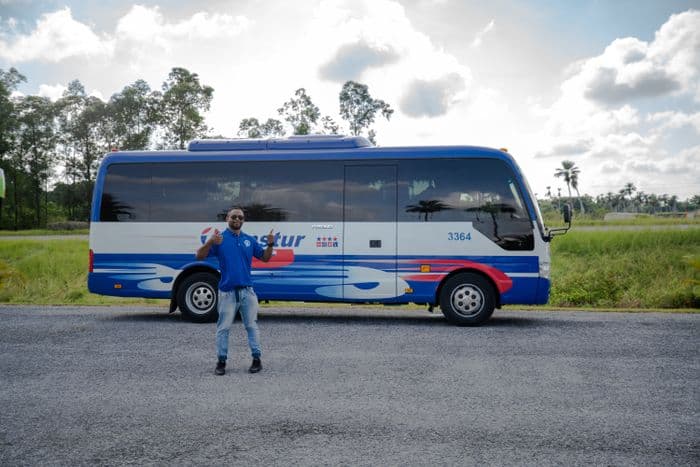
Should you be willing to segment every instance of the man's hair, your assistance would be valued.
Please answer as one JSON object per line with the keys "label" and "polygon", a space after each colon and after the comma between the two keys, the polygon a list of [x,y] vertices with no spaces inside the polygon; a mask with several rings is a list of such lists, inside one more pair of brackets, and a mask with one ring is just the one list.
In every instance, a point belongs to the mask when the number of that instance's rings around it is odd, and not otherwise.
{"label": "man's hair", "polygon": [[243,212],[244,218],[246,214],[244,209],[240,206],[232,206],[227,212],[227,216],[234,210],[238,210],[242,212]]}

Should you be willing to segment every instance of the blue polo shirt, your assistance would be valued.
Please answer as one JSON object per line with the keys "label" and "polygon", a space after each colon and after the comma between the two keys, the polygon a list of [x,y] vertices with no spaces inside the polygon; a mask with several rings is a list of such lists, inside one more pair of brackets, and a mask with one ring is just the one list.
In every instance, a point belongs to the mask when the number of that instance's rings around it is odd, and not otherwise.
{"label": "blue polo shirt", "polygon": [[228,292],[238,287],[252,286],[251,270],[252,260],[253,256],[259,259],[263,258],[264,253],[263,249],[255,238],[242,232],[237,235],[228,228],[222,233],[223,241],[220,245],[213,244],[210,249],[208,256],[218,257],[221,274],[219,285],[221,291]]}

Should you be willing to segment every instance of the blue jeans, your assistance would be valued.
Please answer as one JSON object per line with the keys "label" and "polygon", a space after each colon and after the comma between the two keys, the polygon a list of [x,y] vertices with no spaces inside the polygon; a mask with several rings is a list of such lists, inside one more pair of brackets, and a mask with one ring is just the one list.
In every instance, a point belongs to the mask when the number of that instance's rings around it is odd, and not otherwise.
{"label": "blue jeans", "polygon": [[259,339],[259,332],[257,323],[258,303],[257,296],[252,287],[244,287],[228,292],[218,290],[218,317],[216,335],[216,340],[218,359],[226,361],[228,352],[229,331],[237,312],[240,310],[242,318],[247,334],[248,342],[253,358],[260,358],[261,354]]}

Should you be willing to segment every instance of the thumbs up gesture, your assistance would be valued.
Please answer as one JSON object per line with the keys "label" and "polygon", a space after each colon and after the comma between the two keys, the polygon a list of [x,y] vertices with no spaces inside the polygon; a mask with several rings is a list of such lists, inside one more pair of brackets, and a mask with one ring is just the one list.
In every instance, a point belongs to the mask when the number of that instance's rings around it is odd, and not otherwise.
{"label": "thumbs up gesture", "polygon": [[219,229],[215,229],[212,235],[209,240],[210,243],[213,244],[219,245],[223,242],[223,238],[222,234],[217,230]]}

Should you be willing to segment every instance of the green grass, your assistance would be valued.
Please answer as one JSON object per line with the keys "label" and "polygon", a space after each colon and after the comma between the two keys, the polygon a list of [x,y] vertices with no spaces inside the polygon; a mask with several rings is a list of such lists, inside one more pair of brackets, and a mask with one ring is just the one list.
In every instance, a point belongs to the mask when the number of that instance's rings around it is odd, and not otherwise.
{"label": "green grass", "polygon": [[[636,217],[628,219],[620,219],[604,220],[600,218],[591,217],[587,214],[581,215],[577,212],[574,212],[572,222],[573,229],[577,226],[656,226],[693,225],[700,225],[700,217],[681,217],[655,216],[644,214],[640,214]],[[544,222],[547,227],[560,227],[564,225],[562,216],[558,213],[554,212],[549,212],[544,215]]]}
{"label": "green grass", "polygon": [[148,304],[161,304],[166,302],[161,300],[120,298],[95,295],[88,292],[86,282],[88,263],[88,241],[75,239],[50,241],[28,240],[0,240],[0,303],[62,305]]}
{"label": "green grass", "polygon": [[37,229],[31,230],[19,230],[15,231],[11,230],[0,230],[0,237],[15,236],[41,236],[64,235],[89,235],[89,229],[59,230]]}
{"label": "green grass", "polygon": [[[671,309],[697,310],[700,306],[700,229],[685,230],[597,231],[573,231],[552,241],[552,289],[549,307],[574,307],[578,309],[613,309],[628,311]],[[85,286],[88,257],[88,241],[75,239],[47,241],[18,239],[0,241],[0,303],[62,305],[89,305],[130,304],[168,306],[166,300],[108,297],[90,294]]]}
{"label": "green grass", "polygon": [[698,270],[691,263],[691,259],[700,257],[700,229],[669,230],[643,231],[571,232],[564,236],[555,238],[552,244],[552,286],[550,305],[561,306],[617,308],[700,308],[700,289],[692,281],[698,277]]}

